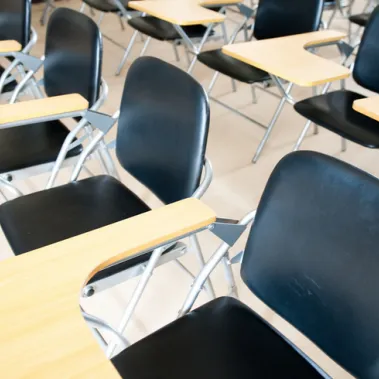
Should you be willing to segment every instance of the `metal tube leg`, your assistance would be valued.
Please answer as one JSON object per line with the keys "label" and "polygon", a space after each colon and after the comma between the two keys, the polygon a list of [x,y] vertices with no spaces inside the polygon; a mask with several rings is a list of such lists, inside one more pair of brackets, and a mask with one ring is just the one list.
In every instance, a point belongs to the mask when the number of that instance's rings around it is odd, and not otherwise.
{"label": "metal tube leg", "polygon": [[187,71],[188,74],[192,74],[190,73],[192,72],[194,67],[197,60],[197,56],[196,53],[192,60]]}
{"label": "metal tube leg", "polygon": [[102,22],[105,15],[105,13],[103,12],[101,12],[99,19],[97,23],[98,26],[100,26]]}
{"label": "metal tube leg", "polygon": [[251,85],[252,97],[252,102],[253,104],[257,104],[257,100],[256,89],[254,85]]}
{"label": "metal tube leg", "polygon": [[[276,111],[267,129],[263,138],[260,143],[254,156],[252,162],[256,163],[271,133],[284,106],[287,101],[288,100],[284,97],[283,96]],[[289,89],[291,89],[292,88],[292,84],[291,83]]]}
{"label": "metal tube leg", "polygon": [[221,24],[222,32],[225,44],[229,43],[228,42],[227,28],[226,27],[225,22],[222,22]]}
{"label": "metal tube leg", "polygon": [[308,120],[305,125],[294,147],[293,151],[297,151],[299,148],[308,130],[312,123],[312,121]]}
{"label": "metal tube leg", "polygon": [[220,74],[221,73],[216,71],[213,77],[212,78],[207,91],[208,95],[210,94],[216,82],[218,77]]}
{"label": "metal tube leg", "polygon": [[[117,330],[118,333],[123,334],[124,331],[134,311],[151,276],[156,264],[163,252],[165,248],[161,247],[162,248],[155,249],[152,254],[140,279],[130,301],[129,302],[127,308],[126,308],[120,324]],[[107,356],[111,357],[114,352],[117,345],[114,341],[111,341],[107,350]]]}
{"label": "metal tube leg", "polygon": [[223,258],[224,271],[226,279],[228,283],[229,291],[229,295],[238,299],[238,291],[235,280],[231,264],[229,258],[229,254],[225,254],[227,255]]}
{"label": "metal tube leg", "polygon": [[231,79],[232,87],[233,92],[236,92],[237,91],[236,82],[234,79]]}
{"label": "metal tube leg", "polygon": [[[198,259],[200,266],[201,269],[203,269],[205,262],[201,249],[197,236],[198,235],[192,235],[188,238],[190,238],[191,244]],[[213,286],[209,278],[207,280],[204,285],[205,288],[209,295],[211,299],[215,299],[215,294]]]}
{"label": "metal tube leg", "polygon": [[40,21],[40,22],[43,27],[46,23],[48,15],[51,6],[52,7],[53,7],[52,0],[46,0],[45,5],[45,7],[42,15]]}
{"label": "metal tube leg", "polygon": [[139,31],[135,30],[132,36],[128,46],[125,51],[124,55],[120,63],[116,72],[116,76],[120,75],[120,74],[127,59],[129,55],[134,44],[138,34],[139,34]]}
{"label": "metal tube leg", "polygon": [[119,16],[118,16],[121,28],[122,32],[123,30],[124,32],[125,28],[122,17],[120,14]]}
{"label": "metal tube leg", "polygon": [[179,62],[180,61],[180,57],[179,55],[177,43],[174,42],[172,45],[173,45],[174,55],[175,53],[175,58],[176,62]]}
{"label": "metal tube leg", "polygon": [[149,36],[146,40],[144,45],[141,51],[139,56],[142,57],[145,53],[147,49],[149,44],[150,44],[152,38],[150,37]]}
{"label": "metal tube leg", "polygon": [[84,12],[86,7],[86,3],[83,1],[79,10],[80,13],[83,13]]}
{"label": "metal tube leg", "polygon": [[346,139],[342,137],[341,142],[341,151],[344,152],[347,150],[347,141]]}

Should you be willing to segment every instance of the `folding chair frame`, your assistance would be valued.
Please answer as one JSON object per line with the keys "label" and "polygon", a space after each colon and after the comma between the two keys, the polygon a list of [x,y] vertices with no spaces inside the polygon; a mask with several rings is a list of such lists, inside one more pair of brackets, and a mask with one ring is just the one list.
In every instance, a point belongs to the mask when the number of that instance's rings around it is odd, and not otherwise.
{"label": "folding chair frame", "polygon": [[[177,61],[181,60],[180,59],[177,49],[177,45],[183,42],[189,66],[187,70],[188,73],[191,73],[196,62],[197,56],[201,51],[203,47],[217,23],[209,23],[202,38],[195,38],[191,39],[185,32],[181,26],[176,24],[172,24],[176,31],[177,31],[181,38],[173,41],[165,41],[167,42],[171,42],[174,48],[175,56]],[[116,71],[116,75],[119,76],[128,58],[133,47],[138,34],[143,34],[136,30],[135,30],[126,49],[123,57]],[[153,37],[148,36],[143,46],[139,56],[143,56],[146,52],[149,45]],[[225,41],[227,39],[226,30],[223,21],[221,24]],[[219,13],[225,14],[228,6],[224,6],[220,9]],[[194,58],[190,61],[189,54],[193,54]],[[145,17],[147,13],[144,13],[140,16]]]}
{"label": "folding chair frame", "polygon": [[[123,17],[127,20],[131,19],[134,16],[140,15],[142,13],[138,11],[128,11],[120,1],[121,0],[113,0],[114,5],[119,9],[119,12],[117,12],[121,27],[122,30],[126,30],[123,21]],[[102,36],[110,42],[125,51],[125,47],[121,44],[116,41],[112,38],[103,33],[102,32]],[[87,4],[83,1],[79,11],[80,13],[84,13],[87,5],[90,9],[93,15],[95,14],[92,8]],[[100,12],[100,16],[97,25],[100,27],[101,24],[105,15],[105,13],[104,12]]]}
{"label": "folding chair frame", "polygon": [[[93,137],[93,127],[103,128],[102,121],[92,117],[91,124],[86,118],[92,112],[96,112],[104,103],[108,95],[108,85],[102,77],[101,84],[101,92],[99,98],[93,106],[88,110],[84,112],[73,112],[45,117],[36,118],[32,120],[25,120],[1,125],[0,129],[20,126],[45,121],[51,121],[65,118],[82,117],[82,118],[75,128],[67,136],[58,156],[57,160],[63,157],[60,162],[59,168],[71,166],[75,164],[79,158],[75,157],[65,159],[67,152],[80,144],[87,139],[91,140]],[[44,57],[38,58],[22,53],[14,53],[16,65],[21,63],[28,70],[22,81],[18,84],[13,93],[9,104],[14,103],[23,89],[31,87],[36,91],[38,99],[44,97],[40,87],[43,83],[43,79],[38,82],[34,75],[43,65],[44,61]],[[0,175],[0,186],[2,184],[12,191],[16,196],[21,196],[24,194],[11,182],[14,180],[24,179],[29,177],[47,172],[56,167],[56,162],[52,162],[33,166]],[[115,170],[111,170],[105,162],[104,155],[107,155],[107,149],[104,143],[100,143],[101,151],[95,150],[91,158],[94,156],[98,159],[104,172],[110,174],[114,174]],[[83,131],[85,133],[79,137],[78,133]],[[78,136],[78,139],[74,142],[74,136]],[[57,172],[54,173],[56,178]]]}
{"label": "folding chair frame", "polygon": [[[194,233],[185,234],[175,240],[167,241],[162,245],[155,248],[149,260],[146,264],[146,268],[140,279],[134,292],[130,300],[117,329],[112,328],[117,337],[117,340],[120,341],[119,336],[123,334],[133,313],[152,274],[155,267],[166,247],[171,245],[179,240],[188,236],[193,238],[197,238],[197,233],[207,229],[224,241],[222,245],[223,251],[223,255],[220,259],[227,257],[227,249],[234,244],[245,230],[248,223],[251,218],[250,214],[240,222],[237,222],[233,220],[217,219],[215,223],[207,227],[202,228]],[[111,340],[107,347],[106,353],[109,358],[112,357],[117,346],[117,341]],[[204,286],[205,288],[210,279],[206,277],[198,288],[197,296]],[[209,266],[209,262],[201,267],[201,274]],[[229,272],[233,275],[230,264],[227,265]],[[195,279],[194,283],[199,283],[198,276]],[[126,344],[125,339],[121,341],[124,345]],[[219,252],[220,248],[216,251]]]}
{"label": "folding chair frame", "polygon": [[[351,56],[353,55],[355,50],[359,45],[351,46],[343,41],[338,44],[341,52],[345,57],[342,63],[345,65],[348,61]],[[303,129],[296,142],[294,146],[293,151],[298,151],[309,129],[313,122],[308,119],[306,123],[303,128]],[[341,152],[345,152],[347,148],[347,142],[345,138],[341,137]],[[330,82],[325,84],[321,92],[321,96],[322,95],[326,94],[330,88],[332,82]],[[340,88],[345,90],[346,82],[344,79],[340,81]],[[313,92],[313,96],[317,96],[317,88],[313,87],[314,91]],[[350,64],[350,71],[352,72],[354,64]],[[315,131],[319,127],[315,124]]]}
{"label": "folding chair frame", "polygon": [[14,75],[12,75],[12,71],[16,68],[23,79],[26,75],[22,61],[23,59],[29,56],[30,51],[37,41],[38,37],[36,30],[31,26],[31,37],[28,43],[22,50],[23,51],[18,52],[3,54],[0,56],[9,57],[13,57],[14,59],[4,70],[3,74],[0,77],[0,94],[2,94],[4,86],[9,82],[16,79]]}

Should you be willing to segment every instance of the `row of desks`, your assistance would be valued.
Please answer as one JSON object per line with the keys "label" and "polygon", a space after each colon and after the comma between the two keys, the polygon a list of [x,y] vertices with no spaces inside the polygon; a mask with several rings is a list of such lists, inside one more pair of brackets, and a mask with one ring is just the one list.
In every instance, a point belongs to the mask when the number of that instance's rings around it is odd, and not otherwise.
{"label": "row of desks", "polygon": [[[61,377],[74,378],[119,378],[118,374],[96,343],[82,317],[79,306],[80,290],[93,274],[111,263],[155,246],[165,241],[208,226],[215,221],[215,214],[198,200],[189,199],[95,231],[1,262],[0,268],[0,372],[2,377],[13,378],[35,377],[40,379]],[[224,53],[301,86],[314,86],[330,81],[343,79],[349,76],[347,68],[307,52],[304,47],[333,42],[343,39],[345,34],[328,30],[295,36],[230,45],[223,48]],[[196,5],[161,1],[148,1],[132,2],[128,6],[178,25],[190,25],[196,23],[223,22],[224,16]],[[353,108],[379,121],[379,97],[357,100]],[[2,41],[0,45],[0,55],[21,49],[15,41]],[[204,5],[214,0],[204,0]],[[127,241],[122,237],[129,235]]]}

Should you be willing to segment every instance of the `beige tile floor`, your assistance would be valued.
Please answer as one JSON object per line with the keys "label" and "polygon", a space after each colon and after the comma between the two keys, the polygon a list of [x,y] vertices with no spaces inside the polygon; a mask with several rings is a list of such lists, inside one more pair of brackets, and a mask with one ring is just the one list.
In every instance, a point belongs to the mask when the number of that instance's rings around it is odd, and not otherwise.
{"label": "beige tile floor", "polygon": [[[256,207],[268,176],[279,159],[292,150],[294,142],[301,130],[304,121],[290,106],[286,107],[259,162],[255,165],[251,164],[251,158],[263,134],[262,129],[235,115],[215,103],[211,103],[211,124],[207,155],[211,159],[214,169],[214,180],[204,199],[221,217],[240,218],[246,213]],[[127,330],[126,335],[131,341],[135,341],[174,319],[189,288],[190,280],[173,264],[169,264],[156,270],[148,287]],[[271,322],[284,334],[297,344],[335,378],[349,378],[347,374],[299,333],[273,313],[249,292],[243,283],[237,279],[240,298]],[[340,139],[327,131],[321,129],[318,135],[309,134],[302,148],[323,152],[347,161],[375,175],[379,175],[379,168],[377,164],[378,153],[349,143],[347,152],[340,153]],[[214,90],[215,95],[262,121],[268,122],[278,100],[258,91],[258,104],[252,104],[250,87],[239,83],[237,93],[232,92],[229,78],[221,77]],[[135,279],[82,302],[86,309],[116,325],[136,283]],[[118,109],[127,66],[118,78],[113,75],[122,55],[122,51],[104,39],[104,65],[103,74],[110,87],[110,95],[102,110],[110,114]],[[107,15],[103,21],[102,30],[119,42],[126,45],[132,32],[128,27],[123,32],[115,16]],[[169,44],[153,41],[147,53],[185,68],[186,61],[181,47],[181,62],[176,64],[172,48]],[[42,9],[40,5],[33,8],[33,24],[39,33],[39,42],[32,52],[38,56],[42,54],[45,36],[45,28],[41,27],[38,22]],[[124,182],[133,189],[152,206],[156,206],[160,203],[129,176],[120,170]],[[227,289],[221,267],[211,276],[218,296],[226,294]],[[26,191],[42,189],[47,179],[47,175],[41,175],[19,185]],[[219,242],[208,233],[200,236],[206,257],[209,257]],[[198,63],[193,75],[206,87],[212,76],[212,72]],[[4,237],[0,237],[0,258],[10,257],[12,253]],[[196,259],[192,254],[187,254],[182,261],[195,272],[197,270]],[[338,54],[335,48],[324,48],[321,53],[331,59],[338,60]],[[310,89],[296,88],[293,94],[298,100],[311,94]],[[347,22],[338,16],[333,25],[334,29],[347,30]],[[80,0],[65,0],[59,5],[79,9]],[[131,57],[131,61],[137,56],[142,46],[138,41]],[[246,235],[233,250],[235,254],[242,249]],[[68,178],[68,169],[62,174],[61,183]],[[358,0],[356,6],[356,10],[362,9],[363,0]],[[208,299],[204,293],[199,299],[198,305]],[[349,79],[347,87],[356,88],[355,84]],[[221,44],[219,42],[211,42],[206,48]],[[92,168],[96,173],[101,172],[94,163]],[[233,19],[239,18],[234,14],[228,14]],[[238,267],[235,267],[235,274],[238,279]],[[228,22],[229,30],[234,25]]]}

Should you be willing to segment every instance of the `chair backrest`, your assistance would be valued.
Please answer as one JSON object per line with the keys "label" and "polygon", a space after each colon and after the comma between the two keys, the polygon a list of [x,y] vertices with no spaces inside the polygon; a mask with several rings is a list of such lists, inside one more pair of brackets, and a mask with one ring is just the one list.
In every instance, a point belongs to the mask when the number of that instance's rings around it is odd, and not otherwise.
{"label": "chair backrest", "polygon": [[185,72],[174,66],[153,57],[144,57],[136,60],[129,69],[126,80],[121,104],[116,145],[117,156],[122,166],[166,204],[180,200],[191,196],[199,185],[205,154],[209,125],[209,106],[207,96],[201,85]]}
{"label": "chair backrest", "polygon": [[260,0],[257,11],[254,28],[254,35],[256,39],[262,39],[273,38],[309,32],[318,30],[321,22],[324,0]]}
{"label": "chair backrest", "polygon": [[377,63],[379,59],[379,45],[377,41],[379,30],[379,5],[373,11],[363,34],[353,69],[353,79],[361,86],[372,91],[379,93],[379,75]]}
{"label": "chair backrest", "polygon": [[298,152],[286,156],[275,168],[267,184],[258,208],[256,218],[250,233],[241,268],[242,278],[253,293],[310,339],[335,361],[356,377],[370,379],[379,377],[379,214],[379,179],[336,159],[315,152]]}
{"label": "chair backrest", "polygon": [[101,34],[98,27],[94,21],[86,15],[70,9],[64,8],[58,8],[50,17],[47,29],[45,53],[44,74],[44,82],[45,90],[48,96],[54,96],[72,93],[79,93],[89,101],[90,107],[98,99],[101,83],[102,55],[102,41]]}
{"label": "chair backrest", "polygon": [[0,0],[0,40],[17,40],[24,48],[30,40],[31,28],[31,0]]}

